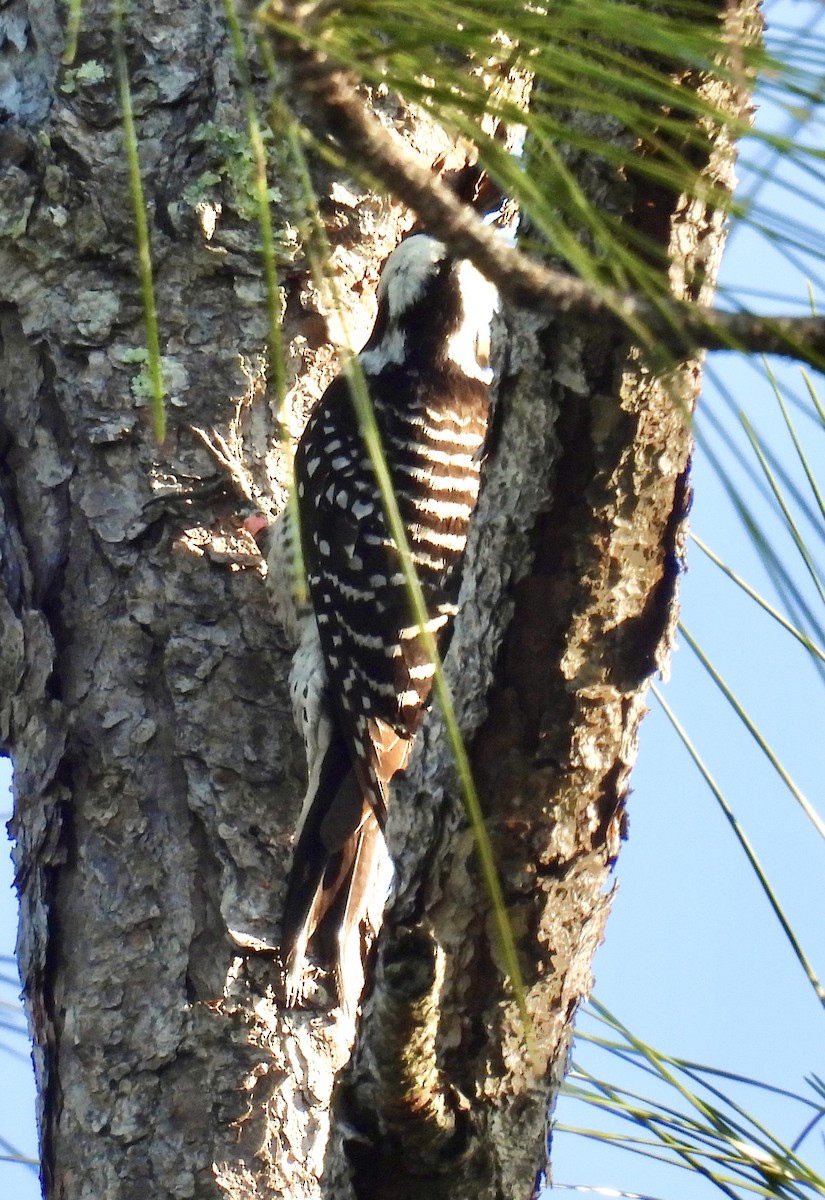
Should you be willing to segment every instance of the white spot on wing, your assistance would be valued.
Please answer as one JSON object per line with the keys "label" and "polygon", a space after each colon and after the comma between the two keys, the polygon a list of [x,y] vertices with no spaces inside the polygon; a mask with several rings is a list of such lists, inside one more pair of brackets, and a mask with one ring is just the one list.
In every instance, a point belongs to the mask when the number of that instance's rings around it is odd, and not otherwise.
{"label": "white spot on wing", "polygon": [[384,647],[384,642],[382,638],[377,635],[361,633],[354,629],[347,623],[342,620],[342,625],[346,629],[347,635],[355,645],[369,649],[382,650]]}
{"label": "white spot on wing", "polygon": [[336,577],[330,579],[330,581],[334,586],[341,597],[346,600],[365,600],[370,601],[374,599],[376,593],[371,589],[361,589],[351,585]]}

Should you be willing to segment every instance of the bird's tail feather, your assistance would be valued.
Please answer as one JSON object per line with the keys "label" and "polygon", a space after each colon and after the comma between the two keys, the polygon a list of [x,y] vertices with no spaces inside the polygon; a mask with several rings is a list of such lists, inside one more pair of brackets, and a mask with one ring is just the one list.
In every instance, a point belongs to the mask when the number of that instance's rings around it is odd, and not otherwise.
{"label": "bird's tail feather", "polygon": [[336,940],[335,973],[338,996],[342,1008],[347,1015],[353,1016],[363,989],[365,980],[364,965],[369,948],[380,930],[382,915],[392,875],[392,865],[383,835],[374,816],[369,814],[357,834],[358,844],[346,890],[344,905]]}
{"label": "bird's tail feather", "polygon": [[352,1013],[363,986],[362,945],[362,923],[367,922],[366,937],[373,937],[377,931],[388,882],[389,858],[378,822],[370,806],[362,798],[361,790],[347,760],[347,769],[342,774],[335,746],[331,744],[318,778],[314,796],[305,807],[305,816],[295,849],[285,899],[282,931],[287,1005],[294,1006],[303,994],[306,954],[309,941],[331,909],[335,908],[335,975],[340,1003]]}
{"label": "bird's tail feather", "polygon": [[287,1003],[294,1006],[302,996],[308,943],[328,914],[327,929],[334,932],[334,971],[339,1001],[346,1011],[353,1014],[364,984],[363,962],[368,948],[378,931],[393,869],[381,828],[391,778],[406,766],[412,744],[383,721],[375,720],[369,724],[373,752],[372,775],[362,760],[354,766],[336,723],[331,727],[329,740],[320,762],[312,769],[285,899],[282,940],[285,962]]}

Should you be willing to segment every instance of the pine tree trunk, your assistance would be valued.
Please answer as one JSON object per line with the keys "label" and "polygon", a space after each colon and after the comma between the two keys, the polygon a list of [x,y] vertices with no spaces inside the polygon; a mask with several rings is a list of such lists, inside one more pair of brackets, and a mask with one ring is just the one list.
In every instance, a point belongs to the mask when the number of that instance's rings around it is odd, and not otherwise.
{"label": "pine tree trunk", "polygon": [[[526,976],[540,1061],[529,1064],[513,1000],[506,987],[440,721],[434,713],[392,808],[389,834],[398,877],[351,1066],[352,1031],[338,1011],[285,1010],[276,954],[280,905],[305,779],[285,683],[290,657],[266,596],[258,554],[240,526],[248,502],[283,502],[271,407],[260,362],[268,333],[256,225],[248,210],[243,110],[220,4],[138,5],[126,37],[151,232],[170,427],[163,449],[154,443],[140,350],[145,343],[108,4],[86,3],[76,68],[61,68],[63,6],[17,0],[4,9],[3,100],[11,120],[0,136],[0,328],[3,405],[0,411],[0,745],[13,756],[21,966],[35,1047],[45,1196],[50,1200],[239,1197],[527,1197],[542,1161],[546,1112],[564,1072],[569,1036],[610,904],[604,892],[622,835],[625,797],[648,680],[669,654],[688,495],[689,432],[683,416],[699,389],[698,361],[655,380],[616,331],[510,313],[499,386],[500,434],[487,468],[459,626],[448,659]],[[296,190],[284,149],[273,141],[273,223],[280,234],[285,333],[295,410],[305,412],[336,370],[331,326],[295,239]],[[707,300],[724,238],[719,213],[656,191],[629,193],[604,162],[576,160],[593,198],[671,248],[675,291]],[[366,335],[376,274],[402,223],[401,209],[319,169],[316,180],[346,302]],[[714,129],[699,171],[725,188],[732,184],[732,150],[725,130]],[[440,146],[436,132],[397,115],[405,137],[431,161]],[[741,114],[748,97],[711,80],[684,80]],[[197,430],[221,432],[229,470]],[[728,22],[756,20],[750,0]]]}

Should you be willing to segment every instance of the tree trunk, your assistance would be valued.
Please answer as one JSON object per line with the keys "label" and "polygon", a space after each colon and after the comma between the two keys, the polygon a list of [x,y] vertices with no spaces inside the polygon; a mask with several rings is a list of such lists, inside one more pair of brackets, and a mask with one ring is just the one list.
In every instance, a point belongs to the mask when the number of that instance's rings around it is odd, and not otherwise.
{"label": "tree trunk", "polygon": [[[126,35],[150,224],[170,424],[163,449],[154,444],[139,352],[145,341],[107,4],[86,3],[76,68],[60,68],[62,6],[16,0],[4,9],[3,98],[10,120],[0,139],[2,406],[0,413],[0,743],[14,758],[16,865],[21,900],[20,959],[35,1049],[45,1196],[52,1198],[355,1196],[526,1197],[542,1164],[546,1112],[564,1072],[570,1031],[610,903],[604,891],[622,834],[626,791],[648,679],[669,653],[688,493],[689,432],[684,418],[699,385],[697,361],[656,380],[615,331],[509,313],[497,396],[502,427],[486,473],[449,670],[474,762],[525,974],[539,1062],[529,1062],[513,997],[506,987],[441,724],[434,712],[391,809],[389,836],[398,876],[353,1059],[352,1030],[337,1009],[285,1010],[277,957],[279,910],[305,780],[285,682],[290,657],[267,600],[258,554],[240,527],[245,501],[279,506],[284,482],[261,361],[267,333],[255,221],[249,219],[243,118],[221,6],[194,2],[140,9]],[[299,204],[284,149],[270,145],[293,406],[304,414],[337,369],[330,324],[294,236]],[[605,162],[579,160],[592,197],[670,247],[676,292],[707,299],[724,238],[719,214],[699,203],[623,185]],[[319,168],[316,180],[346,303],[365,336],[379,263],[396,241],[402,210]],[[385,99],[382,112],[430,162],[445,141]],[[725,129],[712,130],[699,172],[728,188],[733,154]],[[684,81],[741,113],[747,97],[706,78]],[[196,430],[222,432],[226,470]],[[726,20],[755,20],[751,0]]]}

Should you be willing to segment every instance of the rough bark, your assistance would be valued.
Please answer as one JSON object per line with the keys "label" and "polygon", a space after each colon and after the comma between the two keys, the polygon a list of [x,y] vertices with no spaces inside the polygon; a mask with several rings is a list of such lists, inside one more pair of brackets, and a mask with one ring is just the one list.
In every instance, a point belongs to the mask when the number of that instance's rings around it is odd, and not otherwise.
{"label": "rough bark", "polygon": [[[45,1193],[49,1197],[384,1196],[526,1196],[541,1160],[547,1104],[563,1073],[570,1031],[608,908],[605,886],[617,849],[647,679],[667,655],[681,550],[690,439],[683,416],[698,387],[698,363],[654,380],[615,333],[511,313],[502,356],[500,443],[491,457],[450,667],[465,731],[475,737],[475,762],[522,957],[541,1062],[528,1066],[512,999],[504,984],[439,721],[432,719],[392,811],[390,834],[399,879],[353,1064],[330,1119],[331,1086],[348,1059],[353,1032],[335,1010],[284,1011],[276,957],[279,905],[304,779],[285,688],[288,656],[265,595],[258,557],[238,529],[244,499],[280,503],[282,481],[260,361],[267,328],[253,223],[242,216],[242,156],[220,134],[244,128],[220,6],[198,2],[138,9],[126,34],[152,233],[171,420],[166,446],[154,446],[135,350],[145,342],[135,277],[132,226],[112,67],[108,5],[85,4],[77,71],[61,70],[60,8],[15,0],[3,10],[2,99],[11,120],[2,136],[0,279],[3,405],[0,414],[0,744],[14,756],[16,864],[21,900],[20,960],[36,1053]],[[335,370],[329,323],[290,229],[296,194],[275,144],[276,228],[283,231],[284,324],[296,410],[305,411]],[[318,170],[323,210],[357,337],[370,323],[368,295],[402,218],[399,208]],[[595,201],[654,218],[677,263],[674,286],[691,294],[697,273],[710,282],[722,243],[718,214],[659,195],[629,195],[606,168],[581,162]],[[733,161],[723,132],[710,132],[708,172],[727,185]],[[215,427],[244,467],[231,477],[195,431]],[[196,207],[205,170],[220,174],[223,211]],[[403,119],[404,136],[434,159],[434,133]]]}

